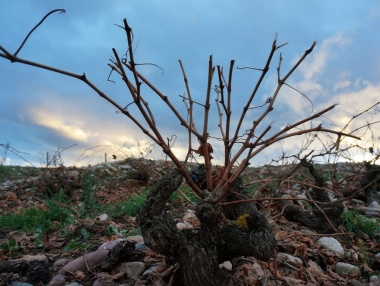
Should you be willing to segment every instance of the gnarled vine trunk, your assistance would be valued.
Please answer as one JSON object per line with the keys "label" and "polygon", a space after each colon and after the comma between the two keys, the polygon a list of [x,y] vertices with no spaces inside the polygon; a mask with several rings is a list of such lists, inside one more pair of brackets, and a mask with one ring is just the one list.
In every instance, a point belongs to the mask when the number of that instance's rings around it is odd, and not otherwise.
{"label": "gnarled vine trunk", "polygon": [[[314,164],[307,162],[302,162],[302,165],[307,168],[314,179],[316,187],[309,191],[308,193],[311,199],[315,201],[315,203],[311,204],[312,214],[309,210],[305,210],[298,205],[290,204],[285,208],[284,214],[287,219],[291,221],[297,222],[307,227],[320,233],[326,233],[333,232],[340,222],[340,218],[344,209],[343,205],[340,201],[336,202],[330,200],[327,191],[323,189],[325,181],[321,171],[315,168]],[[283,201],[282,206],[288,203],[288,201]]]}
{"label": "gnarled vine trunk", "polygon": [[[216,285],[221,286],[230,284],[230,278],[225,271],[219,268],[219,264],[226,260],[241,256],[253,256],[261,260],[267,260],[271,257],[275,244],[274,235],[264,215],[258,211],[253,204],[235,208],[231,207],[224,209],[205,200],[201,201],[196,208],[196,214],[201,223],[200,230],[178,230],[172,217],[165,207],[172,193],[181,185],[183,177],[178,170],[173,170],[153,186],[147,199],[141,208],[137,217],[137,222],[142,232],[145,242],[151,249],[174,259],[179,265],[179,270],[185,285]],[[232,216],[239,216],[245,212],[246,223],[243,227],[232,223],[228,223],[222,218]],[[233,194],[230,198],[236,197]]]}

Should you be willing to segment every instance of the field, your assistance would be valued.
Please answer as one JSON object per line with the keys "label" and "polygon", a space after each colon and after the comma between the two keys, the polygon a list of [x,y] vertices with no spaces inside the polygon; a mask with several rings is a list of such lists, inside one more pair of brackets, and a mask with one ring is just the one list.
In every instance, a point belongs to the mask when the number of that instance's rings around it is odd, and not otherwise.
{"label": "field", "polygon": [[[132,241],[144,247],[135,218],[140,206],[146,198],[151,186],[171,168],[171,164],[164,161],[152,161],[140,159],[129,159],[123,161],[80,168],[69,167],[43,168],[0,166],[0,271],[0,285],[7,285],[12,281],[23,281],[33,284],[33,279],[22,271],[9,271],[9,263],[30,257],[44,256],[42,260],[48,263],[48,273],[40,280],[46,283],[56,275],[62,267],[74,259],[96,251],[101,244],[117,240]],[[235,278],[237,285],[253,285],[265,279],[272,285],[277,280],[278,285],[299,285],[308,279],[314,283],[326,283],[322,285],[348,285],[353,278],[364,282],[369,277],[379,273],[380,259],[379,234],[380,228],[378,219],[369,218],[360,214],[360,193],[343,201],[346,209],[341,218],[341,223],[336,233],[319,233],[284,218],[282,206],[278,200],[270,200],[276,192],[282,199],[289,195],[301,199],[302,191],[313,185],[313,178],[307,169],[287,166],[268,166],[247,169],[243,177],[243,183],[250,197],[254,198],[276,232],[277,246],[277,255],[267,263],[256,261],[248,256],[232,262],[230,272]],[[168,285],[174,271],[175,263],[145,247],[138,254],[119,263],[140,263],[141,272],[131,274],[129,269],[114,268],[105,270],[98,267],[89,267],[85,270],[75,270],[66,281],[76,282],[90,286],[95,281],[106,280],[110,283],[98,285]],[[341,164],[337,166],[323,165],[318,166],[325,178],[326,187],[335,192],[336,197],[359,187],[360,174],[363,170],[361,165]],[[196,229],[199,225],[193,214],[194,206],[199,200],[184,183],[172,196],[168,209],[176,219],[178,227]],[[321,249],[317,241],[322,237],[335,237],[345,249],[345,256],[341,257],[332,251]],[[336,274],[336,262],[345,262],[357,267],[361,271],[340,275]],[[307,208],[309,203],[306,199],[300,206]],[[287,260],[301,258],[301,264]],[[280,254],[289,256],[283,261]],[[157,284],[158,275],[162,284]]]}

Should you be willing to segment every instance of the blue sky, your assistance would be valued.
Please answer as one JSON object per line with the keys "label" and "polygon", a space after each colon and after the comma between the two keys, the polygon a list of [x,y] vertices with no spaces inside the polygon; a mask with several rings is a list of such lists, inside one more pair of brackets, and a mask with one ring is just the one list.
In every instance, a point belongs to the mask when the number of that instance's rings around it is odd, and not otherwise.
{"label": "blue sky", "polygon": [[[313,42],[318,41],[314,51],[287,82],[312,99],[314,110],[306,98],[289,88],[284,87],[266,123],[273,122],[273,132],[332,104],[339,104],[330,114],[313,122],[313,126],[322,122],[325,127],[340,130],[352,116],[378,102],[380,97],[380,39],[377,35],[380,24],[380,3],[376,1],[247,1],[141,1],[119,0],[65,1],[61,0],[49,1],[14,0],[2,2],[0,13],[0,45],[13,53],[33,26],[49,11],[59,8],[66,9],[66,14],[53,14],[35,31],[19,54],[20,57],[80,74],[85,72],[88,78],[113,99],[124,105],[131,102],[127,89],[114,73],[111,78],[116,83],[106,82],[110,71],[108,64],[114,47],[122,56],[126,51],[127,43],[123,30],[118,27],[126,17],[133,29],[136,61],[142,63],[153,63],[161,67],[165,72],[153,66],[140,66],[139,71],[143,74],[175,103],[179,110],[185,112],[180,96],[186,91],[178,61],[182,60],[188,77],[192,94],[195,100],[202,102],[206,96],[208,57],[213,54],[214,65],[222,65],[227,72],[230,60],[234,59],[237,67],[263,67],[276,34],[279,43],[289,43],[276,53],[269,73],[252,105],[259,106],[272,96],[277,80],[276,70],[280,53],[283,57],[282,70],[283,76]],[[151,143],[126,117],[115,113],[116,109],[80,81],[32,67],[11,63],[0,57],[0,144],[8,144],[24,159],[38,166],[44,162],[43,155],[76,144],[61,154],[65,165],[96,163],[105,159],[103,153],[119,155],[128,153],[138,156],[138,145],[143,147]],[[145,89],[157,121],[165,137],[178,136],[173,149],[181,157],[186,151],[186,132],[164,107],[160,101]],[[237,117],[255,85],[259,72],[234,69],[233,86],[233,114]],[[306,138],[296,138],[270,148],[255,159],[254,164],[261,164],[277,158],[283,153],[292,154],[308,142]],[[375,123],[370,131],[360,133],[363,147],[371,146],[377,142],[380,129]],[[369,114],[358,118],[349,126],[348,131],[376,120],[376,109]],[[27,164],[9,151],[5,163],[11,165]],[[212,136],[219,137],[217,116],[209,122]],[[247,117],[246,125],[253,121],[264,109],[254,109]],[[156,146],[151,157],[164,158]],[[216,140],[213,144],[217,157],[221,147]],[[363,153],[351,153],[358,161],[365,157]],[[202,115],[203,110],[194,110],[198,120]],[[316,142],[308,148],[321,148]],[[348,138],[344,143],[356,144]],[[5,156],[0,148],[0,158]],[[89,155],[79,163],[74,162]],[[196,126],[202,128],[202,120]]]}

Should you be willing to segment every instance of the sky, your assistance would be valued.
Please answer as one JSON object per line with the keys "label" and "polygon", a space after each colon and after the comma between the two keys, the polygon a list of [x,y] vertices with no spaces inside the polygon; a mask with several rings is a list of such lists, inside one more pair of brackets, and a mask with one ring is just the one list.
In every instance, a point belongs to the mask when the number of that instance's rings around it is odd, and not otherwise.
{"label": "sky", "polygon": [[[65,14],[53,13],[30,37],[18,55],[22,58],[79,74],[85,73],[88,79],[110,97],[138,117],[138,111],[133,105],[128,90],[116,73],[110,74],[109,60],[114,47],[121,56],[128,50],[125,32],[117,25],[122,25],[125,17],[133,30],[135,59],[137,63],[151,63],[155,65],[140,65],[137,69],[171,100],[180,113],[186,118],[186,109],[180,96],[187,93],[178,60],[183,63],[188,79],[192,97],[196,102],[205,102],[209,59],[212,54],[214,65],[223,66],[227,78],[230,61],[235,60],[232,88],[232,127],[236,123],[260,75],[259,71],[239,67],[263,68],[275,37],[279,45],[288,43],[276,51],[268,73],[252,103],[243,124],[243,129],[249,129],[252,124],[265,110],[267,100],[272,97],[277,85],[277,68],[281,52],[281,76],[285,75],[315,40],[316,47],[287,81],[288,86],[283,86],[271,111],[258,129],[258,134],[270,123],[272,128],[268,136],[333,104],[338,104],[331,112],[300,127],[305,128],[323,123],[323,127],[339,131],[349,123],[344,131],[348,133],[358,128],[355,134],[363,140],[344,138],[340,145],[342,149],[356,145],[367,149],[372,146],[377,152],[380,129],[377,103],[380,97],[380,39],[377,35],[380,24],[380,4],[377,0],[359,1],[299,1],[259,1],[249,0],[231,1],[107,0],[78,1],[60,0],[50,1],[15,0],[2,2],[0,13],[0,45],[11,53],[15,52],[27,34],[49,11],[60,8],[66,10]],[[67,166],[78,166],[98,163],[112,160],[112,154],[119,159],[142,156],[155,159],[166,159],[160,148],[145,136],[130,120],[81,81],[34,67],[10,62],[0,56],[0,164],[42,166],[56,154],[60,154],[59,162]],[[308,154],[313,149],[315,154],[331,145],[337,137],[322,134],[315,136],[295,137],[267,148],[250,161],[254,165],[266,164],[285,156]],[[164,138],[173,138],[173,151],[181,159],[186,154],[188,138],[186,131],[158,97],[144,85],[142,90],[153,112],[158,126]],[[213,91],[209,128],[216,163],[223,161],[221,137],[218,125],[219,119]],[[340,154],[340,159],[369,160],[372,155],[359,149],[351,148]],[[204,110],[199,105],[193,109],[197,128],[202,131]],[[218,84],[215,72],[213,86]],[[332,159],[325,156],[317,159]]]}

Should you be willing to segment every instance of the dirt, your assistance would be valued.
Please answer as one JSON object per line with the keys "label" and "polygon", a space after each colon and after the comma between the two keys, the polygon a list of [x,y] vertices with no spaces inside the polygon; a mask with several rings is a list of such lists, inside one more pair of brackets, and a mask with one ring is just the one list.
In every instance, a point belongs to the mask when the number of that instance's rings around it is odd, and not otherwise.
{"label": "dirt", "polygon": [[[73,259],[96,250],[101,243],[117,240],[129,235],[138,234],[135,217],[124,214],[103,220],[99,217],[101,213],[88,217],[79,217],[83,205],[84,195],[90,196],[102,206],[114,206],[147,191],[152,184],[164,174],[171,165],[166,162],[138,162],[124,161],[118,163],[78,168],[57,167],[53,168],[26,169],[15,167],[8,169],[0,168],[0,215],[21,213],[28,209],[47,210],[46,201],[62,192],[72,200],[67,206],[76,218],[66,226],[66,236],[58,226],[44,234],[35,230],[31,232],[19,230],[0,229],[0,261],[12,261],[27,255],[43,254],[47,257],[51,276],[60,269],[55,263],[61,259]],[[379,244],[367,237],[359,238],[351,234],[344,235],[330,234],[341,242],[344,247],[352,252],[352,256],[340,259],[330,252],[321,250],[316,243],[319,238],[324,236],[304,228],[298,224],[290,222],[283,217],[276,201],[260,201],[259,206],[272,222],[276,232],[277,252],[283,252],[302,258],[306,264],[302,266],[288,266],[273,259],[266,263],[257,261],[249,257],[233,261],[234,269],[231,273],[240,284],[235,285],[255,285],[249,283],[263,283],[264,276],[272,286],[276,276],[278,285],[300,285],[309,280],[310,285],[349,285],[353,279],[361,280],[364,285],[369,285],[365,277],[341,277],[335,273],[335,263],[341,261],[358,265],[368,278],[372,273],[380,273],[375,263],[375,269],[371,269],[368,264],[380,250]],[[268,197],[284,175],[293,170],[294,166],[251,168],[244,174],[245,187],[255,196]],[[312,178],[305,172],[296,172],[283,181],[279,189],[282,192],[295,191],[297,183],[312,184]],[[183,196],[181,199],[174,199],[169,205],[174,217],[180,219],[193,205]],[[156,253],[145,251],[143,259],[147,266],[156,263],[166,263],[167,259]],[[100,274],[76,273],[73,281],[78,281],[85,285],[90,285]],[[343,192],[347,189],[352,188],[358,177],[351,177],[343,184],[336,185],[335,191]],[[339,173],[358,174],[360,166],[340,166]],[[169,271],[173,265],[166,265],[160,273],[173,273]],[[356,204],[347,200],[346,207],[352,208]],[[12,276],[6,281],[19,280]],[[343,233],[348,233],[343,229],[338,229]],[[127,285],[144,285],[142,284],[123,284]],[[66,201],[61,202],[65,207]],[[259,268],[263,271],[262,277]],[[10,241],[15,242],[11,246]]]}

